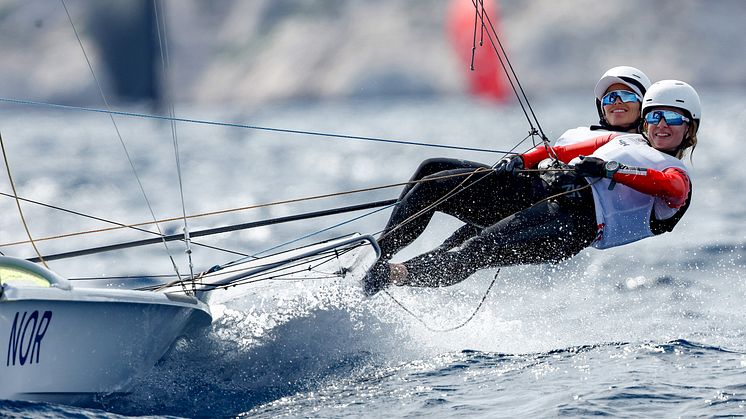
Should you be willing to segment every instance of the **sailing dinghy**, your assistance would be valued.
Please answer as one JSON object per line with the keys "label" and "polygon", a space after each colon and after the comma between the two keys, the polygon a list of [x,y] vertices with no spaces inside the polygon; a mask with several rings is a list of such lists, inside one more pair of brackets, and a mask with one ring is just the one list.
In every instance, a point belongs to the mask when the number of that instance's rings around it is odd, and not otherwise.
{"label": "sailing dinghy", "polygon": [[17,258],[0,256],[0,341],[5,349],[0,366],[0,399],[28,400],[49,402],[84,403],[100,393],[109,394],[127,391],[132,380],[150,370],[180,336],[190,331],[209,325],[212,319],[209,308],[205,303],[181,291],[159,292],[104,288],[86,288],[74,286],[72,282],[39,265]]}
{"label": "sailing dinghy", "polygon": [[[169,117],[111,111],[99,85],[106,110],[60,107],[108,114],[153,218],[152,222],[129,225],[93,217],[98,220],[156,235],[156,238],[42,257],[34,245],[38,257],[27,260],[4,256],[0,259],[0,399],[26,400],[80,404],[95,400],[95,396],[128,392],[138,376],[147,373],[180,336],[211,325],[212,317],[208,304],[215,291],[241,286],[241,292],[276,286],[286,281],[360,280],[381,254],[374,237],[354,234],[259,258],[249,257],[214,267],[196,275],[192,274],[192,261],[189,255],[190,276],[182,278],[170,254],[178,280],[173,282],[121,287],[112,282],[82,287],[29,260],[41,262],[161,242],[168,252],[167,241],[178,240],[186,245],[186,254],[191,255],[191,242],[183,196],[175,122],[199,123],[296,134],[397,143],[407,143],[395,140],[294,130],[176,118],[171,107]],[[114,119],[114,115],[171,120],[182,205],[184,234],[172,237],[163,233],[145,192]],[[282,222],[394,205],[390,202],[383,201],[285,218]],[[218,228],[200,235],[206,235],[269,224],[263,222]],[[85,50],[65,4],[61,1],[85,56]],[[498,151],[456,146],[439,146],[472,151]],[[13,186],[13,195],[23,220],[20,199]],[[345,192],[349,193],[402,185],[397,184]],[[136,227],[153,223],[158,232]],[[6,158],[5,163],[11,187],[13,182]],[[529,119],[531,125],[530,138],[538,133]],[[15,103],[34,104],[28,101],[6,100]],[[27,228],[30,244],[34,242]],[[89,62],[91,73],[97,79]]]}
{"label": "sailing dinghy", "polygon": [[179,337],[210,325],[212,318],[207,302],[213,291],[241,285],[242,292],[250,292],[291,280],[361,277],[381,254],[373,237],[354,234],[259,258],[252,258],[214,267],[202,274],[197,282],[178,282],[141,289],[127,289],[107,287],[78,287],[72,282],[37,264],[18,258],[0,256],[0,335],[5,351],[0,368],[0,399],[24,400],[78,404],[90,403],[99,394],[127,393],[136,377],[147,373]]}

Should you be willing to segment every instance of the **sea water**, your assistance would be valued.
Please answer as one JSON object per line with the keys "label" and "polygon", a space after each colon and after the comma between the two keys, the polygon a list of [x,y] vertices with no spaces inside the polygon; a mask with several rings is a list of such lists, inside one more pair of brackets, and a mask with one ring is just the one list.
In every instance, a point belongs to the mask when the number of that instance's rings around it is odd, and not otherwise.
{"label": "sea water", "polygon": [[[744,172],[741,153],[746,116],[737,92],[703,91],[704,120],[691,167],[694,194],[691,207],[674,232],[612,250],[586,250],[565,263],[481,271],[459,285],[441,289],[395,288],[367,300],[355,280],[289,284],[271,289],[217,291],[210,306],[216,319],[210,328],[179,342],[148,374],[136,378],[130,395],[102,395],[95,405],[82,407],[0,400],[0,417],[115,417],[122,415],[205,417],[357,417],[459,416],[466,417],[639,416],[725,416],[746,414],[746,273]],[[157,219],[181,215],[182,211],[171,125],[162,121],[115,116],[121,141],[107,115],[3,105],[3,140],[19,196],[123,223],[138,223],[153,219],[133,173],[133,165]],[[186,214],[196,214],[405,182],[421,160],[439,155],[494,163],[502,154],[195,124],[177,123],[176,131]],[[527,135],[530,128],[518,104],[494,105],[466,98],[420,99],[273,104],[260,108],[204,108],[176,106],[177,117],[413,142],[509,150]],[[198,243],[252,255],[308,235],[286,248],[356,231],[368,234],[378,232],[386,222],[387,209],[350,222],[365,212],[302,221],[195,239]],[[170,252],[182,272],[190,271],[183,247],[173,242],[167,251],[158,245],[52,262],[50,267],[66,277],[88,279],[107,276],[171,274]],[[397,197],[400,186],[365,192],[193,218],[188,222],[191,231]],[[593,102],[583,95],[562,95],[562,100],[548,98],[531,102],[546,135],[553,139],[566,129],[595,121]],[[24,215],[33,237],[40,238],[102,228],[108,224],[24,202]],[[43,254],[143,238],[143,233],[118,230],[37,242]],[[424,236],[399,256],[401,260],[434,246],[460,224],[447,216],[437,216]],[[25,234],[13,199],[1,198],[0,242],[24,241]],[[197,271],[235,259],[238,255],[193,245],[193,263]],[[28,257],[35,255],[29,245],[2,246],[4,254]],[[164,223],[165,234],[181,232],[183,221]],[[8,194],[11,186],[4,175],[0,187]]]}

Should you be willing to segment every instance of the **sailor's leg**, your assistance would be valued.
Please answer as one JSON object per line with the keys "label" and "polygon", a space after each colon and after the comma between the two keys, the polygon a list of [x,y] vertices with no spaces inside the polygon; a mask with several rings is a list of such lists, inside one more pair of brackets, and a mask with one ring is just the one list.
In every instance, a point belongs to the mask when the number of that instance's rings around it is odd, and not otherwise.
{"label": "sailor's leg", "polygon": [[595,236],[595,220],[592,209],[578,214],[571,213],[556,202],[544,202],[512,215],[485,229],[478,235],[468,240],[459,248],[453,251],[439,251],[423,254],[404,263],[407,271],[407,285],[429,287],[448,286],[462,281],[481,268],[547,262],[555,262],[571,257],[590,244]]}
{"label": "sailor's leg", "polygon": [[[378,241],[381,251],[381,258],[369,271],[363,280],[364,292],[371,297],[390,283],[388,260],[400,250],[410,244],[424,231],[436,210],[443,211],[442,203],[435,205],[442,198],[462,189],[475,179],[481,179],[492,173],[488,166],[477,163],[450,159],[435,159],[424,161],[412,179],[426,181],[408,185],[393,210],[386,227]],[[448,202],[447,212],[453,214],[467,212],[459,210],[461,205],[469,205],[474,199],[468,200],[468,193],[446,199],[442,202]],[[450,243],[459,243],[476,233],[479,230],[466,220],[467,224]],[[459,167],[455,169],[433,172],[445,167]],[[474,174],[475,169],[482,171]],[[454,246],[448,243],[449,248]]]}
{"label": "sailor's leg", "polygon": [[464,242],[469,239],[479,234],[484,228],[474,225],[470,224],[466,224],[458,229],[441,244],[436,248],[432,251],[447,251],[459,246]]}
{"label": "sailor's leg", "polygon": [[[443,171],[459,169],[471,169],[482,168],[487,169],[490,167],[481,163],[461,159],[443,158],[431,158],[423,161],[414,173],[410,179],[410,182],[418,181],[426,177]],[[399,199],[403,199],[404,197],[415,185],[413,182],[404,187],[400,195]]]}
{"label": "sailor's leg", "polygon": [[[490,171],[473,172],[480,169],[465,168],[445,171],[424,177],[424,181],[413,186],[407,194],[403,196],[394,208],[379,242],[383,259],[389,259],[397,252],[411,243],[423,232],[436,211],[440,211],[457,217],[468,223],[474,224],[474,213],[483,217],[486,215],[474,203],[483,199],[481,195],[484,188],[489,189],[489,179],[494,173]],[[483,183],[479,189],[470,186],[478,183]]]}
{"label": "sailor's leg", "polygon": [[[387,262],[396,253],[411,243],[424,231],[436,210],[453,216],[468,224],[460,229],[443,244],[427,255],[444,255],[444,252],[483,231],[481,227],[493,224],[506,216],[526,207],[547,195],[548,191],[544,182],[537,176],[513,176],[508,174],[498,175],[493,171],[482,168],[473,169],[469,168],[440,172],[422,178],[429,181],[419,183],[412,187],[394,208],[387,225],[378,242],[381,249],[381,258],[371,269],[363,280],[365,293],[372,296],[390,283],[390,268]],[[465,175],[459,176],[443,177],[449,175]]]}

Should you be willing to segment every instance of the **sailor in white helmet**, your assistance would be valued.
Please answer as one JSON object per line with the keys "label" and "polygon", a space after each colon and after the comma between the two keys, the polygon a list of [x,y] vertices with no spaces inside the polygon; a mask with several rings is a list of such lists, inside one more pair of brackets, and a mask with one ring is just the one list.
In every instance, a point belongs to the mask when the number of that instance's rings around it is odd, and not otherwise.
{"label": "sailor in white helmet", "polygon": [[[639,69],[628,66],[617,66],[606,71],[595,86],[596,105],[600,120],[599,125],[570,129],[556,140],[555,145],[565,145],[589,139],[607,132],[639,132],[640,122],[640,102],[650,84],[648,77]],[[459,176],[468,171],[482,170],[491,171],[491,166],[480,162],[451,158],[430,158],[421,162],[400,194],[399,200],[403,199],[419,182],[428,177],[450,177],[454,179],[463,179]],[[490,218],[501,218],[521,208],[511,204],[521,202],[517,200],[510,203],[484,203],[490,208],[481,208],[480,214],[489,213]],[[494,194],[510,189],[511,185],[502,184],[498,179],[480,179],[480,183]],[[548,158],[539,168],[548,169],[555,162]],[[468,224],[464,230],[471,231]]]}
{"label": "sailor in white helmet", "polygon": [[599,124],[586,127],[580,127],[568,130],[555,140],[555,145],[565,145],[589,139],[602,134],[606,131],[638,133],[641,125],[641,101],[651,83],[645,73],[635,67],[627,66],[617,66],[606,71],[597,83],[594,90],[596,106],[599,118]]}
{"label": "sailor in white helmet", "polygon": [[[683,158],[686,151],[693,152],[697,142],[697,136],[701,115],[701,104],[699,96],[691,86],[681,81],[673,80],[664,80],[654,84],[644,98],[642,111],[643,119],[643,130],[651,146],[679,159]],[[670,119],[674,115],[665,111],[683,112],[684,119]],[[683,138],[681,142],[677,141],[679,132],[683,133]],[[670,136],[666,129],[674,130],[676,135]]]}
{"label": "sailor in white helmet", "polygon": [[[642,100],[643,134],[608,132],[592,139],[552,148],[559,162],[573,163],[561,177],[531,170],[548,157],[549,151],[541,145],[521,155],[506,157],[497,164],[493,172],[476,172],[468,181],[470,188],[457,189],[465,180],[435,179],[412,188],[395,207],[379,242],[384,257],[370,270],[363,282],[365,293],[371,295],[392,284],[425,287],[448,286],[464,280],[479,269],[518,264],[555,262],[572,257],[586,247],[604,249],[619,246],[672,230],[687,210],[691,197],[691,180],[681,158],[696,146],[701,113],[700,97],[689,84],[675,80],[664,80],[651,85]],[[454,199],[447,199],[436,209],[458,218],[467,223],[436,249],[400,263],[387,262],[391,256],[411,243],[422,233],[435,211],[432,204],[443,200],[444,194],[454,195]],[[501,215],[506,207],[510,212],[518,206],[522,207],[510,215]]]}

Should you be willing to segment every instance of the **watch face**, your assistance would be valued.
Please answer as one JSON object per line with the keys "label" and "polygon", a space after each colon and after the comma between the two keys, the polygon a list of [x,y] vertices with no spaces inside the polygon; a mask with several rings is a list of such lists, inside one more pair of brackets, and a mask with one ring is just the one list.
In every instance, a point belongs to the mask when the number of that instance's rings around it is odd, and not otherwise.
{"label": "watch face", "polygon": [[614,161],[607,161],[605,165],[605,169],[608,171],[616,171],[619,169],[620,165],[618,162]]}

